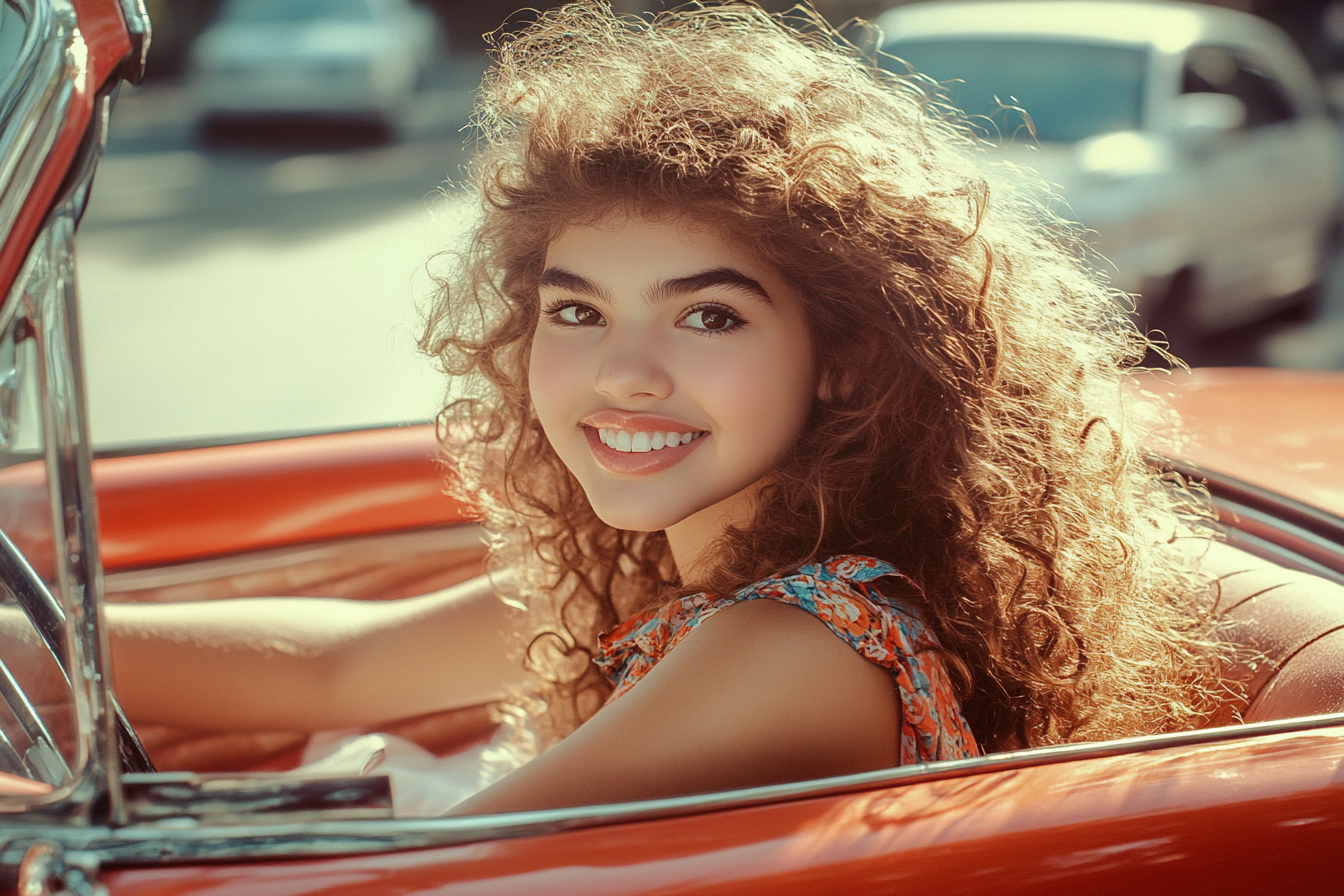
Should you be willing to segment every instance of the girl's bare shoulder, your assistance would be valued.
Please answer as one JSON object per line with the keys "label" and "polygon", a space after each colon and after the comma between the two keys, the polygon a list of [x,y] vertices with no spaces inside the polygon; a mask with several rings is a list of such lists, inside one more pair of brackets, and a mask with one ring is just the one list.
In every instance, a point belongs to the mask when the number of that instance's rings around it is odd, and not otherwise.
{"label": "girl's bare shoulder", "polygon": [[652,798],[754,786],[864,771],[894,765],[898,756],[899,704],[890,673],[865,659],[807,611],[773,601],[755,600],[726,606],[691,631],[647,676],[550,750],[464,806],[461,811],[478,812]]}

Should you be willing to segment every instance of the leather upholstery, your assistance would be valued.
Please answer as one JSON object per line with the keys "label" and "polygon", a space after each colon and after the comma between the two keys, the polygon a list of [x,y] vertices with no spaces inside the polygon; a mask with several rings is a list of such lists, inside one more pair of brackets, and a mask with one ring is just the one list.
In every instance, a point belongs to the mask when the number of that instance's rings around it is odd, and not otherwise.
{"label": "leather upholstery", "polygon": [[[110,602],[210,600],[259,595],[333,596],[367,600],[391,600],[445,588],[481,574],[485,548],[478,529],[473,524],[293,546],[208,560],[107,574],[106,595]],[[307,731],[208,731],[139,722],[134,727],[160,771],[280,771],[297,765],[310,736]],[[402,735],[440,756],[455,752],[488,739],[496,729],[489,706],[467,706],[375,726],[379,732]]]}
{"label": "leather upholstery", "polygon": [[1238,721],[1255,722],[1344,711],[1344,587],[1312,574],[1289,570],[1226,544],[1213,544],[1204,560],[1206,568],[1218,575],[1219,602],[1232,624],[1232,637],[1245,648],[1230,676],[1244,688],[1244,694],[1230,700],[1208,723],[1210,727]]}

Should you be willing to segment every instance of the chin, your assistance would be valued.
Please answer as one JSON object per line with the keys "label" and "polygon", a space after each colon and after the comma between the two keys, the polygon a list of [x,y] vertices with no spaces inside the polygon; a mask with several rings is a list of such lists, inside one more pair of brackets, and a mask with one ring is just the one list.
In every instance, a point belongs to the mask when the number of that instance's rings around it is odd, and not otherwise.
{"label": "chin", "polygon": [[594,503],[590,501],[595,513],[602,522],[614,528],[628,531],[649,532],[661,531],[685,518],[686,514],[679,515],[674,513],[660,512],[653,512],[647,507],[613,506],[608,503]]}

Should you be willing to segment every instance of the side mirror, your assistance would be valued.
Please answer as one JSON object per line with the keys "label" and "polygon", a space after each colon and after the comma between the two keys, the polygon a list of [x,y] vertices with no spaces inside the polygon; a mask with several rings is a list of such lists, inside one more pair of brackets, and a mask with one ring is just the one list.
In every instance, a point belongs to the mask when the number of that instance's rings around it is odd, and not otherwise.
{"label": "side mirror", "polygon": [[1171,124],[1171,132],[1174,142],[1189,149],[1196,150],[1206,149],[1240,129],[1246,122],[1246,110],[1244,104],[1236,98],[1225,94],[1200,92],[1180,95],[1174,106]]}

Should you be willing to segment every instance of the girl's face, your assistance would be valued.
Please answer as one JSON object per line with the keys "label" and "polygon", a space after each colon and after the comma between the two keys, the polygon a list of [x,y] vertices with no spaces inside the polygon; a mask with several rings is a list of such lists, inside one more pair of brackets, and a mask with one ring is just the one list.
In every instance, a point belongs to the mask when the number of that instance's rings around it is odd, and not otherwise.
{"label": "girl's face", "polygon": [[684,219],[653,220],[616,213],[593,225],[570,226],[549,247],[540,284],[541,313],[531,351],[530,386],[533,404],[551,445],[582,485],[598,517],[613,527],[640,531],[721,525],[727,516],[738,523],[761,478],[797,440],[817,393],[814,357],[802,297],[771,268],[709,228]]}

